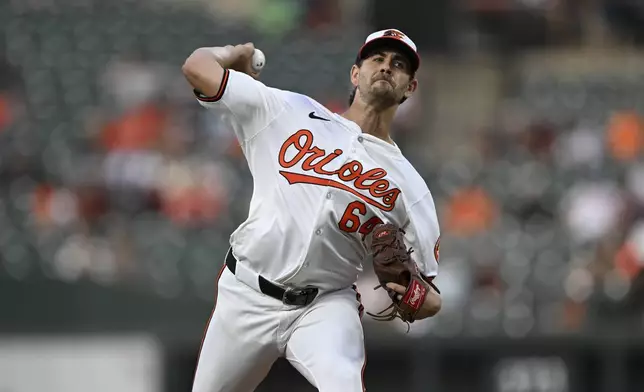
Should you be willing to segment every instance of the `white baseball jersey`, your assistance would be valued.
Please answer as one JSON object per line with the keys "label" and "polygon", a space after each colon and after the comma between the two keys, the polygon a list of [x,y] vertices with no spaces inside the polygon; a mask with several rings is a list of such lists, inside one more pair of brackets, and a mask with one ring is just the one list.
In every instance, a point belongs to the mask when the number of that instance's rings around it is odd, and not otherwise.
{"label": "white baseball jersey", "polygon": [[197,95],[198,100],[204,107],[218,111],[235,131],[255,182],[248,217],[231,236],[231,248],[240,263],[274,282],[296,286],[312,285],[324,290],[343,289],[356,281],[366,255],[363,239],[379,222],[390,222],[404,228],[406,245],[414,249],[413,257],[422,273],[428,277],[436,276],[438,267],[439,225],[433,198],[423,179],[395,146],[362,131],[357,124],[329,111],[322,105],[307,96],[269,87],[240,72],[226,70],[218,94],[210,98]]}

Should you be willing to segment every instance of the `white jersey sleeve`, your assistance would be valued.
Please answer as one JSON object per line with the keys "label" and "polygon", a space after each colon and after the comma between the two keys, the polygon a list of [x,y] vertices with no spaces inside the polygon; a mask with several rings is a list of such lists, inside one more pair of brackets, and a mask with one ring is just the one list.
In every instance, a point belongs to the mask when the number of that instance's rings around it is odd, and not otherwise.
{"label": "white jersey sleeve", "polygon": [[407,227],[404,228],[405,232],[405,239],[407,247],[413,249],[412,257],[417,264],[421,273],[425,276],[431,278],[437,276],[438,272],[439,252],[440,230],[435,206],[432,195],[428,192],[425,196],[411,206],[408,212],[409,221]]}
{"label": "white jersey sleeve", "polygon": [[200,104],[205,108],[220,111],[224,119],[233,129],[239,140],[242,144],[250,140],[266,127],[284,110],[285,104],[280,90],[268,87],[261,82],[244,73],[238,72],[233,70],[225,69],[220,88],[216,95],[209,97],[202,94],[195,90],[194,92]]}

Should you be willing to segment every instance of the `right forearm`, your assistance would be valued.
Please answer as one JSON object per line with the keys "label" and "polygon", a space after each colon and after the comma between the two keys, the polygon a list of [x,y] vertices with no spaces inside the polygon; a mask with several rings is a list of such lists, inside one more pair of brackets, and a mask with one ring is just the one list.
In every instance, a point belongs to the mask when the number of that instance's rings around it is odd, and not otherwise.
{"label": "right forearm", "polygon": [[188,59],[193,56],[198,57],[202,57],[205,61],[212,60],[216,61],[222,68],[229,68],[240,58],[240,53],[235,51],[233,46],[229,46],[222,47],[203,47],[196,50],[193,53]]}

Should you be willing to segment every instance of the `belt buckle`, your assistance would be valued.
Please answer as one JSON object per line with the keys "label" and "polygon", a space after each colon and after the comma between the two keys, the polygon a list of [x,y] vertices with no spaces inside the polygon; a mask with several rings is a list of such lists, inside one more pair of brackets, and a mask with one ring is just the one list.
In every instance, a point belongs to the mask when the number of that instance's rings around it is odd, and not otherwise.
{"label": "belt buckle", "polygon": [[310,304],[318,293],[318,288],[313,288],[293,289],[290,288],[285,290],[282,300],[283,303],[287,305],[302,306]]}

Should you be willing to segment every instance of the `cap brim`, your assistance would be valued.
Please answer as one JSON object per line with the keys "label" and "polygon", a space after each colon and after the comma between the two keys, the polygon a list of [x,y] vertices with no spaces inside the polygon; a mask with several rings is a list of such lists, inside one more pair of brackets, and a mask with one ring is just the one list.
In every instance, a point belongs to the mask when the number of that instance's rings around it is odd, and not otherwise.
{"label": "cap brim", "polygon": [[397,38],[384,36],[374,39],[364,44],[360,49],[358,53],[358,59],[362,60],[367,57],[370,53],[379,48],[383,48],[390,47],[399,50],[410,60],[412,68],[414,72],[419,68],[420,62],[420,58],[417,52],[405,42]]}

